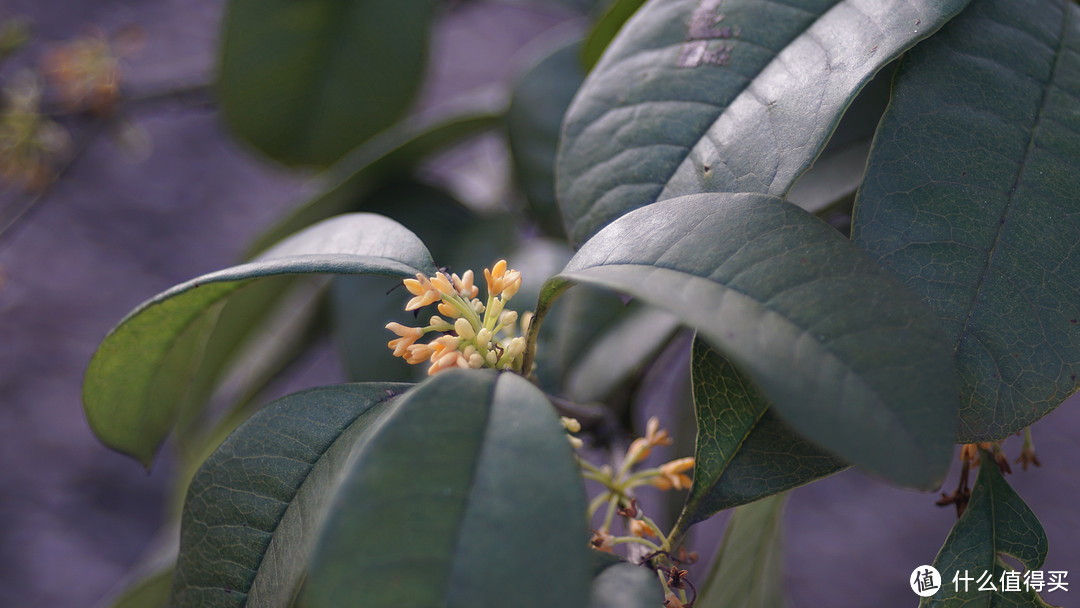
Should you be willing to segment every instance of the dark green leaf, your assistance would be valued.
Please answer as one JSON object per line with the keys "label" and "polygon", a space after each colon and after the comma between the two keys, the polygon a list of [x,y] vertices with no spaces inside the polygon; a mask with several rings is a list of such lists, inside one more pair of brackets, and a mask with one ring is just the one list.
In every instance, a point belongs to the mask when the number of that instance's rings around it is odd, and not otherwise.
{"label": "dark green leaf", "polygon": [[319,193],[262,234],[249,248],[246,257],[252,257],[288,236],[312,224],[338,214],[361,209],[369,193],[387,181],[399,178],[423,158],[464,138],[495,127],[502,121],[502,110],[489,99],[471,100],[452,103],[450,109],[440,111],[434,115],[400,123],[380,134],[339,161],[320,178],[318,187]]}
{"label": "dark green leaf", "polygon": [[656,608],[664,605],[664,596],[663,589],[655,572],[649,568],[628,563],[620,563],[607,568],[597,576],[593,583],[589,608]]}
{"label": "dark green leaf", "polygon": [[1044,416],[1080,387],[1080,255],[1076,246],[1080,239],[1080,112],[1080,7],[1067,0],[976,0],[960,17],[904,59],[896,77],[895,97],[877,135],[854,215],[853,238],[925,300],[942,319],[956,353],[961,380],[959,440],[969,442],[1001,439]]}
{"label": "dark green leaf", "polygon": [[620,215],[658,200],[702,192],[755,192],[782,196],[813,162],[853,98],[876,71],[959,12],[968,0],[887,0],[870,5],[856,0],[798,0],[782,3],[747,0],[651,0],[630,19],[589,76],[568,112],[556,168],[559,201],[573,242],[580,243]]}
{"label": "dark green leaf", "polygon": [[305,575],[308,560],[332,500],[355,451],[375,434],[378,422],[398,406],[389,400],[410,387],[402,384],[356,384],[313,389],[282,398],[257,413],[228,438],[203,465],[190,485],[181,526],[180,554],[173,579],[172,600],[173,608],[261,607],[290,606]]}
{"label": "dark green leaf", "polygon": [[798,432],[842,458],[904,485],[933,489],[944,477],[951,459],[956,407],[955,372],[950,351],[932,313],[876,264],[825,223],[781,199],[762,194],[707,194],[687,196],[654,204],[619,219],[587,242],[547,289],[537,308],[542,310],[570,282],[589,283],[620,291],[667,309],[694,328],[755,383],[763,395]]}
{"label": "dark green leaf", "polygon": [[668,312],[654,308],[636,307],[622,315],[587,347],[570,367],[565,383],[567,395],[573,400],[579,402],[602,401],[630,376],[640,371],[655,358],[660,349],[668,342],[679,326],[679,320]]}
{"label": "dark green leaf", "polygon": [[699,608],[781,608],[787,604],[784,595],[784,575],[782,565],[782,513],[787,494],[780,494],[738,507],[732,515],[719,553],[702,585],[701,596],[693,605]]}
{"label": "dark green leaf", "polygon": [[703,341],[695,339],[692,361],[694,399],[698,428],[693,485],[686,499],[686,504],[672,532],[678,538],[690,526],[730,507],[750,502],[800,486],[843,469],[846,463],[818,448],[792,430],[768,408],[768,404],[753,383]]}
{"label": "dark green leaf", "polygon": [[542,332],[550,322],[556,326],[551,333],[551,340],[537,356],[541,358],[555,359],[558,363],[561,392],[567,375],[572,373],[577,363],[605,333],[618,326],[618,321],[634,311],[637,307],[629,306],[617,295],[605,290],[585,286],[568,292],[560,301],[560,306],[553,310],[541,327]]}
{"label": "dark green leaf", "polygon": [[320,273],[339,274],[380,274],[407,278],[417,272],[434,273],[434,265],[422,243],[409,231],[383,216],[355,214],[327,220],[285,241],[257,261],[202,276],[164,291],[135,309],[103,341],[90,362],[83,388],[84,409],[94,433],[109,447],[132,456],[149,466],[156,450],[170,430],[186,400],[187,382],[199,367],[219,314],[231,295],[249,285],[283,275]]}
{"label": "dark green leaf", "polygon": [[[994,463],[993,456],[984,451],[981,455],[982,465],[966,509],[953,528],[933,564],[942,576],[942,587],[935,595],[922,599],[920,607],[946,608],[980,606],[1010,606],[1039,607],[1047,605],[1032,591],[1000,592],[1003,572],[1014,570],[1001,561],[1001,555],[1008,555],[1020,561],[1028,571],[1039,569],[1045,560],[1048,548],[1047,538],[1039,520],[1008,484]],[[979,584],[972,581],[966,585],[959,577],[979,577],[985,573],[992,574],[993,586],[1000,591],[978,591]]]}
{"label": "dark green leaf", "polygon": [[230,0],[225,15],[218,87],[227,121],[238,135],[264,153],[284,163],[327,166],[406,114],[424,76],[432,2],[421,0]]}
{"label": "dark green leaf", "polygon": [[584,73],[578,60],[581,43],[577,40],[563,44],[526,71],[513,87],[510,104],[506,116],[507,135],[517,182],[524,192],[529,212],[547,234],[561,237],[564,233],[563,222],[556,203],[554,184],[554,166],[563,117],[574,95],[584,79]]}
{"label": "dark green leaf", "polygon": [[584,607],[588,598],[589,568],[583,487],[565,433],[545,396],[517,374],[451,370],[433,377],[405,396],[374,438],[360,451],[336,502],[311,568],[305,594],[307,607],[316,608],[356,605],[370,606],[461,607],[505,605],[519,607]]}
{"label": "dark green leaf", "polygon": [[603,53],[627,20],[644,4],[646,0],[614,0],[593,26],[581,51],[581,63],[586,70],[591,70],[597,63]]}

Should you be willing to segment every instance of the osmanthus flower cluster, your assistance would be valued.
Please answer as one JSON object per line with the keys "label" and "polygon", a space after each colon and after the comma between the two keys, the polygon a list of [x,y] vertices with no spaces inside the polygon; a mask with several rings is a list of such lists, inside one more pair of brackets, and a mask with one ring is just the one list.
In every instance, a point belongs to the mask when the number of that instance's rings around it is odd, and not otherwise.
{"label": "osmanthus flower cluster", "polygon": [[[686,553],[683,549],[670,546],[671,540],[653,520],[645,515],[634,496],[636,488],[652,486],[660,490],[688,490],[693,480],[686,474],[694,467],[694,458],[690,457],[676,459],[654,468],[637,469],[639,465],[649,456],[653,448],[673,444],[667,431],[659,428],[659,420],[653,416],[647,422],[645,436],[636,439],[630,444],[617,468],[607,465],[597,466],[580,457],[577,458],[583,477],[601,484],[604,490],[590,502],[587,514],[590,521],[601,508],[607,507],[600,527],[594,530],[590,543],[595,550],[611,553],[616,545],[629,543],[638,547],[628,556],[634,561],[657,563],[665,565],[657,569],[665,588],[669,607],[692,603],[686,601],[685,588],[693,586],[685,578],[686,570],[679,570],[678,565],[695,561],[696,555]],[[571,418],[563,418],[562,423],[569,433],[576,433],[582,429],[579,422]],[[616,515],[625,520],[626,535],[618,536],[612,532]],[[571,442],[575,447],[581,447],[581,440],[571,435]]]}
{"label": "osmanthus flower cluster", "polygon": [[[484,269],[487,292],[486,304],[478,298],[479,288],[474,285],[474,273],[470,270],[461,275],[439,272],[431,278],[418,273],[415,278],[402,281],[406,288],[414,297],[406,304],[405,311],[413,311],[437,303],[438,315],[431,316],[426,327],[410,327],[394,322],[385,326],[399,337],[387,343],[395,356],[402,357],[411,365],[430,361],[429,376],[449,368],[491,368],[521,372],[523,354],[526,344],[525,334],[531,314],[527,313],[522,317],[521,334],[518,333],[518,312],[504,308],[521,287],[521,275],[517,270],[509,269],[505,260],[500,260],[490,269]],[[440,334],[434,339],[423,344],[417,340],[430,333]]]}

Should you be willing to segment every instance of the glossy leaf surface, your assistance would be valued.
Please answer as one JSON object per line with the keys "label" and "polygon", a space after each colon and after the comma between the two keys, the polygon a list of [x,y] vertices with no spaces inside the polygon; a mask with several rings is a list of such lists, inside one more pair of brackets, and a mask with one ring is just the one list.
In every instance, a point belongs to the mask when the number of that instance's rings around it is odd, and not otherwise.
{"label": "glossy leaf surface", "polygon": [[544,293],[549,301],[568,282],[590,283],[623,292],[675,313],[683,322],[693,327],[753,381],[795,430],[841,457],[904,485],[930,489],[942,480],[951,459],[956,409],[955,373],[949,348],[933,314],[876,264],[825,223],[779,198],[756,194],[709,194],[683,197],[651,205],[619,219],[586,243]]}
{"label": "glossy leaf surface", "polygon": [[694,482],[673,533],[679,536],[690,526],[728,508],[750,502],[794,488],[839,471],[846,466],[844,462],[819,448],[796,433],[770,410],[767,403],[753,383],[707,344],[699,339],[694,342],[691,364],[695,407],[698,429],[695,456]]}
{"label": "glossy leaf surface", "polygon": [[[979,606],[1041,607],[1047,605],[1032,591],[1001,592],[1003,572],[1013,569],[1002,562],[1001,555],[1007,555],[1020,561],[1027,570],[1039,570],[1045,560],[1048,548],[1047,538],[1039,520],[1006,481],[994,463],[993,456],[984,451],[981,455],[982,463],[967,508],[954,526],[933,564],[942,577],[942,587],[936,594],[920,601],[922,608],[949,608]],[[999,591],[979,591],[980,584],[953,579],[958,576],[980,577],[984,573],[991,574],[993,586]],[[1021,582],[1018,588],[1025,589]]]}
{"label": "glossy leaf surface", "polygon": [[782,515],[787,495],[781,494],[739,507],[735,510],[728,525],[721,548],[703,585],[701,597],[693,604],[700,608],[781,608],[786,605],[784,591]]}
{"label": "glossy leaf surface", "polygon": [[182,522],[180,554],[173,579],[172,604],[173,608],[289,607],[305,575],[306,565],[331,502],[356,449],[373,436],[379,420],[393,409],[390,400],[410,387],[402,384],[356,384],[318,388],[284,397],[265,407],[234,432],[202,466],[189,486]]}
{"label": "glossy leaf surface", "polygon": [[800,0],[785,3],[750,0],[653,0],[640,9],[616,37],[579,92],[568,113],[556,169],[559,199],[572,241],[580,244],[604,225],[631,210],[659,200],[701,192],[753,192],[784,195],[798,177],[812,164],[860,88],[884,65],[938,28],[963,8],[968,0]]}
{"label": "glossy leaf surface", "polygon": [[942,320],[956,353],[961,380],[959,439],[968,442],[1001,439],[1041,418],[1080,387],[1080,220],[1080,112],[1080,6],[1064,0],[975,0],[964,13],[904,59],[897,73],[894,98],[876,138],[854,216],[853,238],[929,303]]}
{"label": "glossy leaf surface", "polygon": [[411,232],[389,219],[377,215],[356,214],[330,219],[295,235],[254,262],[211,273],[176,286],[152,298],[131,312],[103,341],[90,362],[83,388],[84,409],[94,433],[109,447],[136,458],[149,467],[155,451],[171,429],[185,400],[186,380],[198,368],[222,307],[235,292],[254,282],[289,275],[320,273],[341,274],[380,274],[407,278],[418,272],[435,273],[434,265],[422,243]]}
{"label": "glossy leaf surface", "polygon": [[230,0],[226,9],[218,86],[226,119],[237,134],[264,153],[284,163],[327,166],[358,145],[390,125],[407,112],[424,76],[432,3],[426,0]]}
{"label": "glossy leaf surface", "polygon": [[329,519],[308,578],[304,604],[310,608],[393,605],[459,607],[508,605],[520,607],[586,606],[590,579],[583,486],[565,433],[547,399],[534,385],[514,374],[449,369],[417,387],[398,403],[397,411],[359,453]]}

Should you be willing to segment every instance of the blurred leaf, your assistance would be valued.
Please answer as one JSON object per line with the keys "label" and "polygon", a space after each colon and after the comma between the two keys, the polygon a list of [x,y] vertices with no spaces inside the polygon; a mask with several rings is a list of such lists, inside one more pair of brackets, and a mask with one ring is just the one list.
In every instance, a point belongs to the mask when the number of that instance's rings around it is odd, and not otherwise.
{"label": "blurred leaf", "polygon": [[580,54],[580,62],[586,71],[593,69],[608,46],[625,23],[645,2],[645,0],[613,0],[593,26],[586,39]]}
{"label": "blurred leaf", "polygon": [[694,398],[698,426],[693,485],[672,535],[678,538],[692,525],[730,507],[755,501],[808,483],[843,469],[847,464],[817,447],[793,431],[772,412],[756,387],[732,365],[700,339],[696,339],[693,346],[692,371]]}
{"label": "blurred leaf", "polygon": [[563,222],[556,203],[554,185],[554,165],[564,113],[585,77],[577,56],[582,45],[577,39],[561,45],[525,72],[514,85],[506,118],[507,135],[517,181],[523,190],[529,206],[528,210],[548,235],[560,237],[564,236]]}
{"label": "blurred leaf", "polygon": [[599,574],[593,582],[589,608],[656,608],[664,605],[664,593],[655,571],[649,568],[624,562],[608,567]]}
{"label": "blurred leaf", "polygon": [[265,154],[287,164],[327,166],[406,115],[425,74],[432,2],[421,0],[230,0],[225,12],[218,86],[226,119],[237,134]]}
{"label": "blurred leaf", "polygon": [[616,565],[628,563],[622,557],[609,553],[597,551],[589,551],[590,570],[594,578],[598,576],[606,570]]}
{"label": "blurred leaf", "polygon": [[954,577],[964,577],[966,572],[976,578],[985,573],[992,573],[993,586],[1000,591],[1003,572],[1013,569],[1004,564],[1000,556],[1007,555],[1019,560],[1028,571],[1039,569],[1045,560],[1048,548],[1047,538],[1039,520],[1009,485],[995,465],[993,456],[983,450],[981,457],[982,465],[972,491],[970,502],[950,533],[933,564],[942,576],[941,589],[933,596],[921,599],[920,607],[948,608],[972,606],[998,606],[1037,607],[1048,606],[1032,591],[1010,592],[978,591],[979,584],[973,582],[964,591],[965,583]]}
{"label": "blurred leaf", "polygon": [[169,603],[171,581],[174,567],[170,566],[152,574],[132,585],[110,603],[108,608],[165,608]]}
{"label": "blurred leaf", "polygon": [[571,366],[566,378],[566,390],[570,398],[579,402],[602,401],[630,376],[643,369],[670,339],[679,326],[679,320],[668,312],[654,308],[636,307],[615,319],[614,323],[595,339]]}
{"label": "blurred leaf", "polygon": [[619,320],[640,307],[632,303],[627,304],[623,299],[607,290],[583,286],[567,293],[560,302],[560,306],[552,310],[541,327],[541,333],[550,321],[555,327],[551,332],[551,340],[542,351],[538,347],[537,360],[544,357],[557,360],[561,371],[562,380],[576,368],[576,364],[605,333],[618,325]]}
{"label": "blurred leaf", "polygon": [[140,460],[146,467],[152,463],[154,453],[171,429],[184,402],[188,379],[198,369],[218,316],[231,295],[249,285],[283,275],[322,273],[360,274],[367,273],[406,277],[418,272],[433,273],[435,268],[424,245],[410,232],[390,219],[368,214],[354,214],[328,220],[290,238],[254,262],[211,273],[173,287],[140,305],[106,336],[90,362],[83,388],[84,409],[93,432],[109,447]]}
{"label": "blurred leaf", "polygon": [[672,312],[708,340],[748,377],[797,431],[842,458],[902,485],[930,489],[941,483],[951,461],[956,398],[955,375],[950,351],[932,313],[840,234],[821,221],[781,199],[762,194],[704,194],[663,201],[622,217],[587,242],[546,290],[539,307],[544,308],[570,282],[589,283],[625,293]]}
{"label": "blurred leaf", "polygon": [[512,373],[449,370],[431,378],[404,397],[373,439],[358,453],[330,516],[311,567],[305,593],[305,605],[312,608],[345,606],[446,606],[582,607],[587,602],[589,577],[584,491],[566,436],[545,396],[533,385]]}
{"label": "blurred leaf", "polygon": [[460,140],[497,126],[502,119],[502,108],[487,98],[478,100],[472,99],[449,104],[451,108],[395,125],[345,156],[319,178],[318,193],[263,233],[251,244],[245,257],[250,258],[290,235],[314,223],[345,212],[360,210],[369,193],[385,182],[400,178],[425,157]]}
{"label": "blurred leaf", "polygon": [[876,71],[957,14],[968,0],[917,1],[885,0],[871,5],[857,0],[799,0],[782,4],[749,0],[651,0],[623,27],[587,80],[568,111],[556,167],[558,198],[573,243],[580,244],[618,216],[656,201],[701,192],[751,192],[783,196],[799,176],[814,162],[847,106]]}
{"label": "blurred leaf", "polygon": [[929,303],[942,320],[956,353],[961,381],[959,440],[967,442],[999,440],[1039,419],[1080,388],[1080,254],[1076,248],[1080,238],[1080,112],[1080,6],[1065,0],[976,0],[962,15],[906,58],[897,73],[894,99],[880,126],[854,215],[853,239]]}
{"label": "blurred leaf", "polygon": [[181,527],[181,546],[172,588],[173,608],[247,607],[290,606],[305,575],[307,562],[328,509],[355,450],[372,439],[379,421],[397,406],[388,403],[395,396],[408,389],[409,385],[387,383],[323,387],[283,397],[264,408],[233,433],[200,469],[190,485]]}
{"label": "blurred leaf", "polygon": [[720,550],[702,586],[701,596],[693,605],[699,608],[781,608],[787,604],[784,595],[784,576],[782,564],[782,512],[787,494],[779,494],[737,508],[732,515]]}

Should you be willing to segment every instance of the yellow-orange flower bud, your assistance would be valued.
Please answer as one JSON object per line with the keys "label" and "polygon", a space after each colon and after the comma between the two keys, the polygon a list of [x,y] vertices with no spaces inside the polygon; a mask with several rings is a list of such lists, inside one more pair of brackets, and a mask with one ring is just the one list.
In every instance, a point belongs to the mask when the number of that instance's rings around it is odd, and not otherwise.
{"label": "yellow-orange flower bud", "polygon": [[663,465],[659,468],[660,474],[651,481],[652,485],[662,490],[677,489],[681,490],[689,488],[692,482],[691,478],[683,473],[689,470],[694,466],[694,457],[687,457],[671,461]]}
{"label": "yellow-orange flower bud", "polygon": [[454,325],[454,329],[458,336],[465,340],[471,340],[476,337],[476,333],[471,323],[466,318],[458,318]]}

